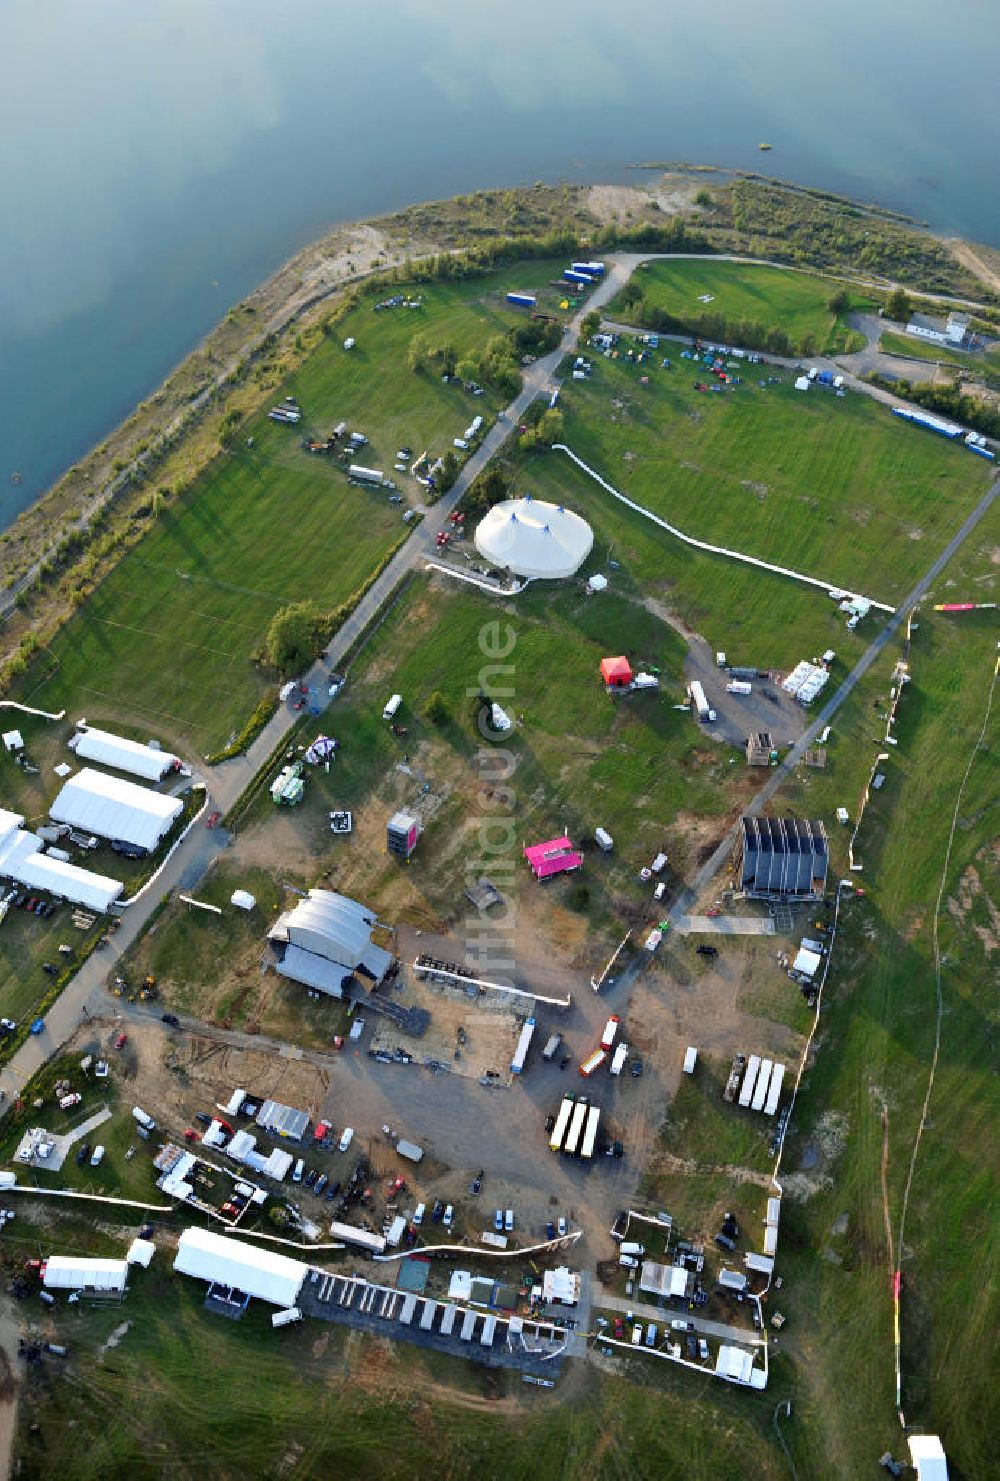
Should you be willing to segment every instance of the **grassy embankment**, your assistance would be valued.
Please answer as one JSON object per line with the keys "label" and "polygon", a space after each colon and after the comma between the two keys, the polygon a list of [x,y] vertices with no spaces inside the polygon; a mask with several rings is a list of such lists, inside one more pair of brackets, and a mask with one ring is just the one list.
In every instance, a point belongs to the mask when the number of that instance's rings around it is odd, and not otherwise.
{"label": "grassy embankment", "polygon": [[[272,614],[286,602],[309,599],[328,609],[349,598],[403,533],[399,509],[388,504],[386,493],[351,487],[339,462],[299,448],[302,434],[326,435],[340,419],[370,437],[360,460],[391,475],[397,446],[444,452],[477,412],[488,416],[500,402],[493,393],[476,398],[430,374],[416,374],[407,367],[407,347],[418,332],[463,354],[518,320],[502,304],[509,287],[545,284],[552,265],[537,261],[471,284],[421,286],[424,308],[373,313],[367,303],[345,317],[292,378],[275,389],[274,400],[292,393],[304,410],[300,428],[276,425],[262,411],[241,427],[232,445],[180,499],[166,507],[149,533],[113,570],[17,686],[17,695],[45,708],[80,710],[96,721],[141,720],[180,748],[202,752],[227,741],[274,679],[253,664]],[[416,497],[423,491],[406,475],[398,476],[399,488]],[[351,354],[341,348],[348,335],[358,340]]]}
{"label": "grassy embankment", "polygon": [[[863,338],[849,328],[846,316],[850,309],[873,309],[872,299],[835,281],[798,271],[709,260],[651,261],[633,279],[629,290],[613,299],[606,312],[609,318],[650,328],[650,312],[663,311],[678,321],[678,332],[688,329],[712,340],[730,340],[737,345],[764,344],[769,331],[779,331],[787,337],[790,353],[836,354],[863,347]],[[846,293],[849,307],[830,308],[836,294]],[[637,288],[642,290],[641,301],[631,297]]]}

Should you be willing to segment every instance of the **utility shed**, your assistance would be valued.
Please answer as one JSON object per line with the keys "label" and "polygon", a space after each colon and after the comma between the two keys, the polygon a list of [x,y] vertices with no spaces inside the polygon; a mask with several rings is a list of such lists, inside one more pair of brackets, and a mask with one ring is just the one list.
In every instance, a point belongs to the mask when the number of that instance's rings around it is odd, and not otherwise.
{"label": "utility shed", "polygon": [[746,757],[748,765],[769,767],[775,749],[771,732],[754,732],[748,737],[746,745]]}
{"label": "utility shed", "polygon": [[80,760],[93,762],[132,774],[150,782],[160,782],[169,772],[180,770],[181,762],[178,757],[155,746],[131,740],[97,728],[87,726],[85,721],[79,721],[76,733],[70,737],[68,744]]}
{"label": "utility shed", "polygon": [[50,815],[56,821],[109,840],[122,841],[147,851],[153,851],[184,808],[181,799],[164,795],[125,780],[85,768],[65,783],[50,808]]}
{"label": "utility shed", "polygon": [[829,860],[826,830],[821,822],[800,820],[792,817],[780,818],[743,816],[740,821],[734,853],[735,866],[739,881],[738,887],[748,898],[764,900],[816,900],[822,897],[825,887]]}
{"label": "utility shed", "polygon": [[63,1256],[51,1256],[46,1262],[41,1282],[46,1290],[58,1289],[94,1292],[104,1294],[120,1294],[125,1291],[128,1272],[128,1262],[124,1260]]}
{"label": "utility shed", "polygon": [[633,672],[627,657],[623,656],[603,658],[600,665],[600,672],[606,687],[610,690],[627,690],[633,681]]}
{"label": "utility shed", "polygon": [[308,1272],[307,1264],[273,1251],[192,1226],[181,1233],[173,1268],[179,1272],[221,1287],[237,1290],[282,1308],[293,1306]]}

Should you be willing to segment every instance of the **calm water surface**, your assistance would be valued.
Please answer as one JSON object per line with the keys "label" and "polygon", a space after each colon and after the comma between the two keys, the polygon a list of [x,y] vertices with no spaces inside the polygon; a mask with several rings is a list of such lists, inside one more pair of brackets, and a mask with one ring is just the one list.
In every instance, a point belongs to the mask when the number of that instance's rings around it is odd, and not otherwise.
{"label": "calm water surface", "polygon": [[[1000,4],[982,0],[846,0],[827,7],[786,0],[696,5],[687,0],[507,0],[499,6],[480,0],[296,0],[293,6],[255,0],[0,0],[0,528],[129,412],[227,309],[289,255],[332,223],[474,188],[555,178],[620,180],[629,160],[682,158],[754,168],[886,203],[973,239],[1000,245],[1000,201],[995,66],[1000,40]],[[775,145],[765,158],[755,148],[760,139]]]}

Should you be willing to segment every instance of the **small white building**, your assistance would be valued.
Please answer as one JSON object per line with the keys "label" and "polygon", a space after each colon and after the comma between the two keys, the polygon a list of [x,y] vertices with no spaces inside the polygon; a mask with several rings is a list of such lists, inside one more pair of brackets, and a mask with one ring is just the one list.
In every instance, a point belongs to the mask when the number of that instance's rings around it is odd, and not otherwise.
{"label": "small white building", "polygon": [[106,1295],[123,1294],[126,1288],[129,1267],[127,1260],[66,1256],[50,1256],[45,1263],[42,1276],[43,1287],[47,1290],[67,1290]]}
{"label": "small white building", "polygon": [[24,742],[20,730],[14,729],[2,734],[2,742],[5,750],[10,754],[16,754],[24,749]]}
{"label": "small white building", "polygon": [[948,1470],[946,1456],[939,1437],[935,1435],[912,1435],[907,1437],[911,1458],[911,1462],[917,1473],[917,1481],[948,1481]]}
{"label": "small white building", "polygon": [[224,1288],[237,1290],[284,1309],[293,1306],[308,1273],[308,1265],[282,1254],[200,1228],[190,1227],[181,1234],[173,1267],[176,1271]]}

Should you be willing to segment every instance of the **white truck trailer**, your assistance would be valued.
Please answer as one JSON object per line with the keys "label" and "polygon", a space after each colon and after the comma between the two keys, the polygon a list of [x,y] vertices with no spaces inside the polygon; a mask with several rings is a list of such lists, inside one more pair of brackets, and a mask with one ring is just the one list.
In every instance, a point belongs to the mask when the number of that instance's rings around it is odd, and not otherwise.
{"label": "white truck trailer", "polygon": [[523,1070],[528,1050],[534,1033],[536,1021],[533,1017],[528,1017],[523,1026],[517,1047],[513,1056],[510,1067],[512,1074],[519,1075]]}

